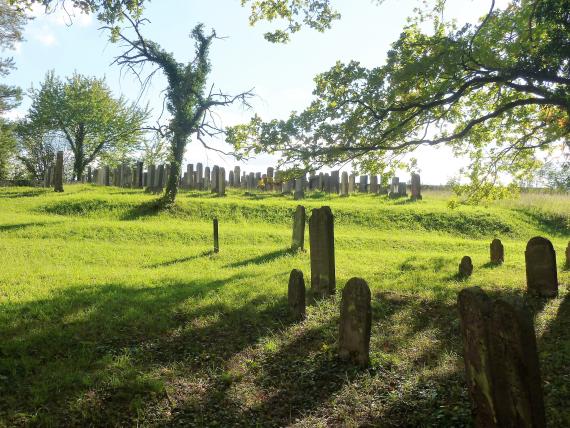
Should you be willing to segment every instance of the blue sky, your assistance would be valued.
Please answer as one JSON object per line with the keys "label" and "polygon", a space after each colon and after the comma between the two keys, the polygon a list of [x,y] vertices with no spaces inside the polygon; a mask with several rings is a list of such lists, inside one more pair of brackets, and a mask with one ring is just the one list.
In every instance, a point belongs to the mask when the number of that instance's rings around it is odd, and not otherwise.
{"label": "blue sky", "polygon": [[[246,121],[256,112],[265,119],[284,118],[293,110],[301,111],[310,102],[314,75],[328,69],[338,60],[345,61],[356,60],[368,66],[382,65],[391,42],[396,40],[408,17],[412,15],[419,0],[387,0],[380,6],[370,0],[337,0],[333,2],[342,15],[342,19],[334,24],[333,29],[323,34],[307,29],[295,34],[288,45],[274,45],[262,39],[267,26],[250,27],[248,23],[248,10],[241,7],[238,0],[151,0],[144,14],[152,21],[144,27],[144,36],[156,41],[182,61],[186,62],[193,57],[193,42],[188,36],[194,26],[201,22],[227,39],[215,42],[211,55],[212,68],[211,83],[227,93],[236,93],[253,88],[256,94],[251,111],[238,108],[219,110],[219,119],[225,126]],[[139,98],[140,86],[132,75],[121,73],[120,68],[111,64],[115,56],[121,52],[120,47],[108,42],[108,33],[98,29],[100,25],[94,17],[76,14],[71,25],[69,16],[61,12],[45,15],[41,9],[34,12],[36,18],[26,27],[25,40],[13,54],[18,68],[6,80],[25,89],[42,81],[46,71],[54,69],[57,75],[64,77],[75,72],[105,78],[116,95],[122,94],[134,101]],[[460,159],[453,159],[448,149],[422,149],[417,155],[424,183],[445,183],[465,162]],[[448,19],[456,18],[461,22],[474,21],[485,12],[491,2],[485,0],[449,0]],[[187,148],[186,160],[229,167],[237,162],[204,149],[199,142],[192,141]],[[141,99],[141,104],[149,103],[157,116],[162,104],[160,92],[165,86],[163,77],[157,77]],[[274,158],[262,156],[242,166],[249,170],[261,170],[275,162]],[[25,101],[13,115],[24,115],[30,101]],[[223,147],[223,142],[213,142],[213,146]]]}

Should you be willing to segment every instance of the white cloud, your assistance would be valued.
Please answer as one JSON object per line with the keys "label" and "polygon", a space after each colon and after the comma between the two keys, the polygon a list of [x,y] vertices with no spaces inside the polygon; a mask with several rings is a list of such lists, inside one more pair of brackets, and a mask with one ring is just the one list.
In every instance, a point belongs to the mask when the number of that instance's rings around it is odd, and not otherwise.
{"label": "white cloud", "polygon": [[2,116],[6,119],[13,121],[23,118],[26,116],[26,111],[21,109],[16,108],[8,111],[4,113],[3,114]]}
{"label": "white cloud", "polygon": [[35,29],[31,31],[31,35],[34,39],[40,43],[45,46],[54,46],[57,41],[55,34],[51,31],[49,27],[44,24],[41,28]]}

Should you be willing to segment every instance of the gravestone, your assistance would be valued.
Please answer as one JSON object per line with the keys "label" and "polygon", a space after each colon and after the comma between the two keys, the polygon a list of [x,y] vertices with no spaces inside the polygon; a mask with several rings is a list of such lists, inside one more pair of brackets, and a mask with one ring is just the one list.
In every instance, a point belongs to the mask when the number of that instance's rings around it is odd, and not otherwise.
{"label": "gravestone", "polygon": [[137,175],[136,186],[138,188],[142,188],[144,185],[143,181],[144,177],[144,165],[142,161],[138,161],[140,162],[137,162],[136,177]]}
{"label": "gravestone", "polygon": [[341,178],[340,191],[340,196],[343,197],[347,197],[349,192],[348,176],[348,172],[342,172]]}
{"label": "gravestone", "polygon": [[302,178],[299,178],[295,179],[295,185],[294,200],[299,200],[304,199],[303,180]]}
{"label": "gravestone", "polygon": [[228,182],[228,186],[232,188],[235,187],[235,179],[234,172],[235,171],[231,170],[229,172]]}
{"label": "gravestone", "polygon": [[58,151],[56,155],[56,159],[54,175],[54,192],[64,192],[63,186],[63,182],[64,170],[63,171],[64,164],[63,155],[63,151]]}
{"label": "gravestone", "polygon": [[332,190],[331,178],[329,174],[330,173],[325,173],[323,178],[324,182],[324,190],[325,192],[330,194]]}
{"label": "gravestone", "polygon": [[219,219],[215,218],[213,220],[213,233],[214,249],[214,253],[218,253],[219,251],[219,237],[218,224],[218,220]]}
{"label": "gravestone", "polygon": [[306,314],[306,299],[305,284],[303,274],[300,270],[293,269],[290,274],[288,286],[288,305],[291,316],[296,320],[301,320],[305,318]]}
{"label": "gravestone", "polygon": [[234,169],[234,175],[235,185],[236,187],[240,187],[241,183],[240,174],[241,174],[239,166],[235,166]]}
{"label": "gravestone", "polygon": [[218,196],[225,196],[226,194],[226,187],[225,172],[225,168],[221,167],[219,168],[218,185]]}
{"label": "gravestone", "polygon": [[92,173],[92,169],[93,168],[89,167],[87,169],[87,181],[88,183],[92,183],[93,181]]}
{"label": "gravestone", "polygon": [[398,196],[401,197],[406,197],[407,195],[407,186],[405,182],[400,182],[398,186]]}
{"label": "gravestone", "polygon": [[537,348],[532,315],[519,301],[498,300],[492,301],[478,286],[462,290],[458,297],[458,304],[464,353],[465,372],[470,396],[473,406],[473,426],[478,427],[545,427],[545,412]]}
{"label": "gravestone", "polygon": [[306,212],[304,206],[298,205],[294,214],[293,221],[292,242],[291,249],[294,251],[301,249],[302,251],[304,248],[304,241],[306,218]]}
{"label": "gravestone", "polygon": [[566,258],[566,262],[565,264],[566,268],[570,268],[570,242],[569,242],[565,252]]}
{"label": "gravestone", "polygon": [[214,193],[218,194],[219,192],[219,185],[220,173],[219,168],[216,164],[212,169],[211,176],[211,192]]}
{"label": "gravestone", "polygon": [[366,175],[362,175],[360,176],[359,187],[359,192],[361,193],[365,193],[367,192],[368,182],[368,176]]}
{"label": "gravestone", "polygon": [[111,184],[110,176],[111,174],[110,168],[109,166],[105,166],[104,168],[103,175],[103,180],[104,180],[103,184],[106,186],[110,186]]}
{"label": "gravestone", "polygon": [[418,174],[413,173],[411,176],[411,199],[414,200],[420,200],[422,199],[421,190],[421,182],[420,175]]}
{"label": "gravestone", "polygon": [[256,189],[255,180],[255,174],[252,172],[250,172],[248,176],[248,190],[252,191]]}
{"label": "gravestone", "polygon": [[155,186],[158,191],[162,191],[164,187],[165,179],[165,166],[162,164],[158,166],[157,173],[157,177],[156,186]]}
{"label": "gravestone", "polygon": [[391,181],[391,183],[389,191],[389,198],[390,198],[394,199],[399,197],[399,178],[397,177],[393,177]]}
{"label": "gravestone", "polygon": [[337,169],[336,171],[331,171],[330,182],[331,180],[331,193],[339,194],[340,192],[340,188],[339,177],[340,173]]}
{"label": "gravestone", "polygon": [[378,194],[379,192],[378,176],[376,175],[371,175],[370,178],[370,193],[374,194]]}
{"label": "gravestone", "polygon": [[351,194],[355,192],[356,184],[355,179],[356,181],[356,175],[354,174],[350,174],[349,179],[348,189],[348,193]]}
{"label": "gravestone", "polygon": [[491,242],[490,247],[490,262],[493,264],[502,264],[504,261],[504,247],[502,243],[499,239],[495,239]]}
{"label": "gravestone", "polygon": [[345,360],[349,360],[361,366],[367,366],[369,363],[369,352],[371,329],[371,293],[368,284],[362,278],[352,278],[347,283],[342,292],[340,319],[339,340],[339,357]]}
{"label": "gravestone", "polygon": [[311,290],[314,297],[320,298],[329,296],[334,294],[336,286],[335,269],[334,244],[334,219],[330,207],[325,206],[318,209],[313,209],[309,224],[310,244],[311,278]]}
{"label": "gravestone", "polygon": [[266,187],[265,185],[266,190],[271,191],[273,190],[274,177],[274,173],[275,171],[273,167],[269,167],[267,168],[266,181]]}
{"label": "gravestone", "polygon": [[146,187],[148,182],[148,172],[144,172],[143,174],[142,185],[144,187]]}
{"label": "gravestone", "polygon": [[194,165],[192,164],[187,164],[187,177],[185,183],[189,190],[190,189],[194,189],[196,185],[194,181],[194,175],[195,177],[194,170]]}
{"label": "gravestone", "polygon": [[528,292],[544,297],[556,297],[558,294],[558,282],[555,250],[552,244],[548,239],[541,237],[535,237],[528,241],[525,253],[527,288]]}
{"label": "gravestone", "polygon": [[468,256],[464,256],[461,261],[459,265],[459,276],[463,278],[466,278],[472,275],[473,270],[473,266],[471,258]]}
{"label": "gravestone", "polygon": [[204,177],[203,164],[201,163],[197,163],[196,168],[196,172],[197,174],[195,184],[196,189],[200,190],[204,190]]}
{"label": "gravestone", "polygon": [[148,171],[147,184],[147,188],[151,189],[155,186],[154,185],[156,178],[156,169],[155,165],[150,165]]}
{"label": "gravestone", "polygon": [[203,190],[207,191],[210,190],[210,177],[211,179],[210,169],[209,167],[205,167],[204,171],[203,184]]}

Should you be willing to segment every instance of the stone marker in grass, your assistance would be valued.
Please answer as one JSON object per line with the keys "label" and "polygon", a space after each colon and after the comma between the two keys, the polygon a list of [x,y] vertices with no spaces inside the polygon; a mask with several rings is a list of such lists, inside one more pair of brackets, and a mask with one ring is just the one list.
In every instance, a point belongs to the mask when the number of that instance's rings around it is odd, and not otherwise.
{"label": "stone marker in grass", "polygon": [[309,224],[310,242],[311,278],[311,291],[313,296],[317,298],[327,297],[334,294],[336,286],[335,269],[334,244],[334,219],[330,207],[325,206],[318,209],[313,209]]}
{"label": "stone marker in grass", "polygon": [[502,264],[504,261],[504,247],[502,243],[499,239],[496,238],[491,242],[490,247],[490,262],[493,264]]}
{"label": "stone marker in grass", "polygon": [[293,269],[290,274],[288,286],[288,305],[291,316],[296,320],[301,320],[305,318],[306,314],[306,309],[305,284],[303,274],[300,270]]}
{"label": "stone marker in grass", "polygon": [[226,177],[225,168],[221,167],[220,166],[218,173],[218,184],[217,182],[218,190],[218,196],[225,196],[226,194]]}
{"label": "stone marker in grass", "polygon": [[341,178],[340,191],[340,197],[344,197],[348,196],[349,190],[349,184],[348,173],[346,172],[342,172]]}
{"label": "stone marker in grass", "polygon": [[304,249],[304,240],[306,217],[306,212],[304,206],[298,205],[294,214],[293,221],[292,243],[291,248],[293,251],[302,250]]}
{"label": "stone marker in grass", "polygon": [[300,176],[299,178],[295,179],[295,183],[294,200],[299,200],[304,199],[303,180]]}
{"label": "stone marker in grass", "polygon": [[350,174],[349,179],[348,189],[348,193],[351,194],[355,192],[356,184],[356,175],[354,174]]}
{"label": "stone marker in grass", "polygon": [[209,166],[204,168],[203,188],[202,190],[208,191],[211,187],[210,186],[211,174]]}
{"label": "stone marker in grass", "polygon": [[213,233],[214,249],[214,253],[218,253],[219,251],[219,241],[218,224],[218,220],[219,219],[215,218],[213,220]]}
{"label": "stone marker in grass", "polygon": [[218,194],[219,192],[219,185],[220,173],[219,168],[216,164],[212,169],[211,176],[211,192],[214,193]]}
{"label": "stone marker in grass", "polygon": [[462,278],[466,278],[472,275],[473,270],[473,266],[471,258],[468,256],[464,256],[461,261],[459,265],[459,276]]}
{"label": "stone marker in grass", "polygon": [[347,283],[342,292],[339,337],[339,355],[341,359],[349,360],[361,366],[367,366],[369,363],[369,352],[371,329],[371,293],[368,284],[362,278],[352,278]]}
{"label": "stone marker in grass", "polygon": [[63,158],[63,151],[58,151],[56,157],[55,169],[54,174],[54,192],[64,192],[63,185],[63,173],[64,175],[63,166],[64,165]]}
{"label": "stone marker in grass", "polygon": [[368,175],[362,175],[360,176],[359,185],[359,192],[362,193],[366,193],[368,189]]}
{"label": "stone marker in grass", "polygon": [[570,241],[567,246],[565,254],[566,256],[566,260],[565,264],[566,268],[570,268]]}
{"label": "stone marker in grass", "polygon": [[379,185],[378,176],[376,175],[371,175],[370,178],[370,193],[374,194],[378,194],[379,192]]}
{"label": "stone marker in grass", "polygon": [[475,427],[545,427],[545,412],[537,348],[532,316],[528,310],[519,301],[491,300],[478,286],[462,290],[458,297],[458,304],[463,344],[466,379],[473,407],[473,423]]}
{"label": "stone marker in grass", "polygon": [[544,297],[556,297],[558,294],[558,285],[556,259],[555,251],[551,241],[542,237],[533,237],[527,244],[525,255],[527,286],[527,292],[535,294]]}
{"label": "stone marker in grass", "polygon": [[414,200],[420,200],[422,199],[421,190],[421,179],[419,174],[413,173],[411,176],[411,199]]}

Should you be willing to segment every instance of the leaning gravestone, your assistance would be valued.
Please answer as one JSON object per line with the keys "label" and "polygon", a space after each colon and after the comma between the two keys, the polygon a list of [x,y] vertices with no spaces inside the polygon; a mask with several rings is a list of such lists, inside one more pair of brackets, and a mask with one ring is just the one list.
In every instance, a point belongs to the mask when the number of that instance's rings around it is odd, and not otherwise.
{"label": "leaning gravestone", "polygon": [[325,206],[318,209],[313,209],[309,224],[310,244],[311,276],[311,291],[314,297],[323,298],[334,294],[336,286],[334,248],[334,219],[330,207]]}
{"label": "leaning gravestone", "polygon": [[466,278],[472,275],[473,270],[473,266],[471,258],[468,256],[464,256],[461,261],[459,265],[459,276],[463,278]]}
{"label": "leaning gravestone", "polygon": [[292,241],[291,249],[294,251],[304,249],[304,240],[306,217],[306,212],[304,206],[298,205],[294,215]]}
{"label": "leaning gravestone", "polygon": [[459,294],[458,299],[467,383],[473,406],[473,421],[475,427],[545,427],[545,413],[537,348],[532,316],[522,304],[503,300],[491,301],[479,287],[463,289]]}
{"label": "leaning gravestone", "polygon": [[347,283],[342,292],[339,338],[339,355],[341,359],[349,360],[362,366],[367,366],[369,363],[369,349],[371,330],[371,293],[368,284],[362,278],[352,278]]}
{"label": "leaning gravestone", "polygon": [[558,294],[558,282],[555,250],[552,244],[548,239],[541,237],[534,237],[528,242],[525,253],[527,288],[528,292],[544,297],[556,297]]}
{"label": "leaning gravestone", "polygon": [[63,151],[58,151],[56,157],[55,169],[54,176],[54,192],[64,192],[63,185],[63,168],[64,164],[63,157]]}
{"label": "leaning gravestone", "polygon": [[288,304],[290,313],[293,318],[297,320],[301,320],[305,318],[306,314],[306,309],[305,284],[303,274],[300,270],[293,269],[290,274],[288,286]]}
{"label": "leaning gravestone", "polygon": [[502,264],[504,261],[504,247],[502,243],[499,239],[494,239],[490,245],[490,262],[493,264]]}

